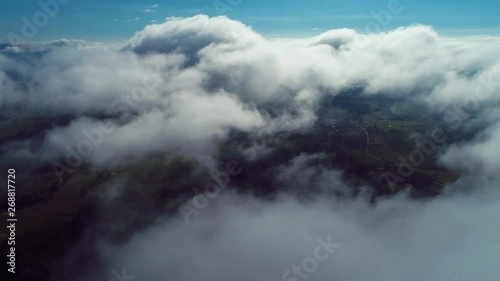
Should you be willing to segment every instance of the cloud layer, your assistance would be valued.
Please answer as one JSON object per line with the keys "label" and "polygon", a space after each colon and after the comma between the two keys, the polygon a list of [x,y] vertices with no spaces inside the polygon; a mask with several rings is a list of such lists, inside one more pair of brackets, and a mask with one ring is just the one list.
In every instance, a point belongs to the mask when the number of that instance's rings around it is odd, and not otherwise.
{"label": "cloud layer", "polygon": [[[497,235],[500,230],[495,222],[499,215],[500,161],[498,157],[500,133],[500,38],[443,38],[429,26],[415,25],[385,33],[364,35],[348,29],[333,30],[308,39],[265,39],[245,24],[225,18],[200,15],[189,18],[173,18],[164,23],[148,26],[123,44],[91,44],[83,42],[64,41],[40,46],[12,46],[0,51],[0,102],[2,119],[13,121],[20,116],[54,120],[35,137],[2,142],[2,159],[22,161],[77,161],[72,153],[83,155],[84,161],[95,167],[108,167],[126,160],[139,159],[158,153],[180,154],[212,166],[219,146],[233,132],[243,132],[253,137],[270,133],[310,130],[317,121],[320,109],[328,98],[349,91],[360,91],[360,98],[379,95],[413,106],[426,105],[437,118],[436,124],[459,136],[439,157],[442,164],[465,174],[453,187],[456,194],[420,203],[401,196],[370,205],[365,198],[337,200],[333,195],[348,193],[340,172],[304,165],[311,159],[321,159],[322,155],[303,155],[276,168],[276,182],[294,191],[317,190],[318,196],[304,202],[289,194],[270,201],[224,193],[190,225],[186,225],[180,215],[162,219],[121,247],[107,245],[98,248],[100,256],[119,270],[123,267],[140,280],[305,280],[298,275],[283,277],[285,272],[312,255],[320,237],[341,244],[306,280],[454,280],[499,280],[500,272],[496,266],[500,251]],[[97,270],[81,276],[81,280],[93,280],[110,272]],[[465,138],[472,131],[474,138]]]}
{"label": "cloud layer", "polygon": [[[426,104],[438,111],[451,104],[469,102],[477,111],[498,103],[498,83],[493,79],[500,74],[498,50],[500,41],[494,38],[450,39],[441,37],[428,26],[414,26],[402,28],[386,33],[363,35],[347,29],[333,30],[309,39],[265,39],[243,24],[224,17],[211,18],[201,15],[189,18],[173,18],[162,24],[149,25],[122,46],[63,41],[36,47],[12,47],[2,50],[0,76],[3,94],[0,101],[5,114],[15,111],[28,116],[65,116],[72,121],[65,126],[46,131],[41,149],[29,152],[37,156],[44,155],[49,161],[66,154],[61,143],[75,147],[83,136],[77,132],[84,128],[99,128],[99,122],[106,119],[117,127],[114,132],[106,135],[102,143],[89,158],[93,163],[108,163],[111,155],[118,160],[132,150],[138,154],[176,149],[180,146],[188,146],[188,150],[224,137],[231,128],[251,132],[263,131],[268,132],[306,129],[312,126],[317,117],[318,102],[323,98],[356,88],[366,95],[384,95]],[[489,123],[498,122],[496,115]]]}

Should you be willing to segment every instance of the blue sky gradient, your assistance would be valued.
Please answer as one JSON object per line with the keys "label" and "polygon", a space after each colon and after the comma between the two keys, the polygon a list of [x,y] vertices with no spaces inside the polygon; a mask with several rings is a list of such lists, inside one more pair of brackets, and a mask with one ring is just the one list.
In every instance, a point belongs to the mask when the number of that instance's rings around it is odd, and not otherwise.
{"label": "blue sky gradient", "polygon": [[[155,22],[162,22],[168,17],[180,16],[184,17],[202,13],[213,16],[222,14],[250,25],[258,32],[269,37],[281,36],[302,37],[314,35],[327,30],[346,27],[365,32],[367,24],[374,19],[371,12],[388,11],[389,2],[398,0],[358,0],[354,1],[342,0],[277,0],[273,1],[255,0],[225,0],[155,1],[149,2],[134,0],[110,0],[106,1],[88,0],[69,0],[68,4],[59,4],[59,10],[54,17],[49,17],[46,25],[41,25],[30,41],[48,41],[62,38],[71,39],[81,39],[95,41],[107,41],[122,40],[128,38],[148,24]],[[478,35],[500,35],[500,0],[462,1],[400,0],[401,12],[392,15],[388,25],[379,25],[381,31],[418,23],[434,26],[437,31],[445,35],[461,36]],[[1,22],[0,26],[1,42],[8,42],[8,35],[11,32],[22,37],[23,17],[33,23],[33,17],[38,12],[43,11],[37,0],[4,0],[0,14]],[[41,0],[45,3],[57,0]]]}

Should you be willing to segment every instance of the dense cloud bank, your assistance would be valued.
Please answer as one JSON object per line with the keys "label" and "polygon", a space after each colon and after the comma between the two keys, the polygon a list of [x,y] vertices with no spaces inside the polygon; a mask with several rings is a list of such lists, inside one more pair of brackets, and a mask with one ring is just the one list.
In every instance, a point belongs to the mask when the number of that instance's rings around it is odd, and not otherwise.
{"label": "dense cloud bank", "polygon": [[[286,196],[272,203],[229,195],[219,198],[216,203],[187,225],[182,218],[161,221],[156,225],[135,237],[123,248],[107,247],[102,252],[105,260],[112,261],[107,268],[126,269],[127,274],[146,280],[287,280],[410,280],[473,280],[495,281],[500,277],[496,262],[500,256],[500,246],[497,235],[500,230],[498,224],[494,223],[500,213],[498,191],[489,198],[481,196],[459,196],[422,203],[407,200],[403,197],[381,202],[376,208],[366,205],[364,200],[343,202],[321,199],[308,204],[300,203]],[[315,249],[322,244],[318,240],[339,244],[319,251],[320,260],[303,262],[315,257]],[[105,272],[87,275],[81,280],[90,280],[111,273]]]}
{"label": "dense cloud bank", "polygon": [[[416,25],[378,34],[363,35],[347,29],[333,30],[308,39],[265,39],[247,26],[224,17],[209,18],[201,15],[189,18],[178,18],[144,28],[124,44],[94,44],[66,41],[39,46],[11,46],[0,51],[1,117],[11,122],[21,116],[57,120],[33,138],[2,142],[3,161],[75,162],[74,152],[91,166],[104,167],[162,152],[184,155],[210,167],[219,145],[234,131],[255,135],[310,130],[316,122],[323,100],[354,88],[363,96],[380,95],[411,104],[426,105],[448,129],[460,132],[481,131],[474,138],[452,144],[441,153],[440,162],[463,173],[464,177],[454,185],[452,195],[424,202],[413,202],[402,196],[370,205],[363,199],[337,201],[331,194],[347,193],[340,172],[302,166],[305,161],[322,155],[304,155],[278,168],[278,181],[297,190],[315,185],[322,195],[304,202],[286,194],[271,202],[228,194],[216,198],[210,206],[187,226],[181,216],[161,220],[153,227],[138,234],[123,247],[101,246],[100,254],[119,271],[124,267],[139,280],[314,280],[454,280],[499,280],[500,272],[496,266],[500,254],[497,219],[500,214],[498,186],[500,123],[500,40],[496,38],[442,38],[431,27]],[[305,258],[312,256],[319,241],[328,237],[341,245],[304,278],[294,272],[293,265],[302,265]],[[108,270],[82,276],[83,281],[108,274]]]}
{"label": "dense cloud bank", "polygon": [[[361,35],[352,30],[333,30],[309,39],[293,40],[265,39],[243,24],[223,17],[209,18],[201,15],[190,18],[175,18],[165,23],[148,26],[123,45],[115,44],[87,44],[77,41],[62,41],[40,46],[15,46],[4,49],[0,55],[1,105],[5,119],[20,116],[48,116],[69,118],[67,124],[46,131],[38,150],[17,144],[15,154],[51,161],[67,154],[63,143],[75,148],[84,137],[81,132],[99,129],[101,120],[107,120],[107,127],[112,127],[87,158],[93,164],[110,164],[110,154],[117,162],[122,158],[161,151],[186,150],[198,155],[226,136],[231,129],[253,132],[295,131],[310,128],[315,121],[319,101],[325,96],[332,96],[352,88],[361,89],[364,95],[386,95],[426,104],[437,110],[444,110],[446,106],[458,103],[475,110],[498,105],[498,83],[493,79],[500,74],[499,51],[500,41],[494,38],[449,39],[440,37],[428,26],[412,26],[381,34]],[[497,122],[499,116],[490,113],[488,123]]]}

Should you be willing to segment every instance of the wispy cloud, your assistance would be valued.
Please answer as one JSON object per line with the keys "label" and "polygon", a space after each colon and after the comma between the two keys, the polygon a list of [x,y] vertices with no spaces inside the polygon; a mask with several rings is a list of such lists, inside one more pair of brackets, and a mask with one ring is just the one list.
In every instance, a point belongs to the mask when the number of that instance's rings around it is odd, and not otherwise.
{"label": "wispy cloud", "polygon": [[136,18],[126,20],[126,22],[137,21],[141,20],[140,19],[140,17],[134,17]]}
{"label": "wispy cloud", "polygon": [[202,9],[191,9],[187,10],[188,13],[197,14],[202,12]]}

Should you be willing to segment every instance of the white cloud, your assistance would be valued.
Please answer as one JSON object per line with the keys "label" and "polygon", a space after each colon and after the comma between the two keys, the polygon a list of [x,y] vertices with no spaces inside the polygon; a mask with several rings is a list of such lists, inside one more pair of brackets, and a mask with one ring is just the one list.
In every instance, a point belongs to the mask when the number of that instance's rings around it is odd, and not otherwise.
{"label": "white cloud", "polygon": [[106,251],[105,255],[116,268],[126,267],[128,273],[142,279],[155,280],[162,278],[180,280],[234,280],[235,275],[240,280],[301,280],[298,273],[283,277],[284,272],[296,265],[301,265],[305,258],[312,256],[320,238],[340,244],[327,260],[320,263],[314,272],[308,273],[302,268],[302,274],[307,274],[307,280],[351,280],[356,281],[443,280],[457,276],[459,280],[472,280],[476,278],[486,281],[496,281],[500,276],[496,264],[500,251],[497,234],[500,230],[498,224],[490,223],[500,215],[497,192],[487,202],[477,197],[465,198],[460,196],[426,202],[409,201],[403,198],[397,198],[381,202],[376,206],[369,206],[360,201],[334,202],[322,199],[308,203],[300,203],[287,196],[271,203],[250,198],[243,200],[234,196],[223,196],[187,226],[181,218],[164,220],[134,238],[123,247]]}
{"label": "white cloud", "polygon": [[[6,94],[0,100],[6,108],[27,101],[22,107],[31,112],[43,111],[54,114],[69,114],[77,117],[84,115],[107,114],[111,105],[129,96],[134,88],[142,84],[150,68],[160,77],[158,86],[147,93],[143,101],[134,104],[129,111],[135,115],[122,126],[131,132],[123,133],[130,140],[136,129],[132,124],[140,120],[159,121],[149,115],[155,112],[165,112],[166,123],[170,124],[176,118],[171,113],[180,97],[189,97],[198,100],[214,101],[214,93],[221,93],[235,107],[226,121],[219,118],[210,118],[214,113],[228,111],[223,103],[212,112],[197,111],[191,113],[195,119],[198,115],[219,124],[205,127],[215,131],[206,133],[205,137],[224,135],[221,130],[232,128],[251,128],[238,123],[241,119],[232,117],[246,115],[247,110],[258,121],[253,124],[267,132],[305,129],[314,123],[319,100],[327,94],[332,95],[361,84],[365,95],[377,94],[418,99],[434,106],[459,102],[472,93],[483,82],[481,77],[497,77],[500,72],[499,53],[500,40],[455,39],[441,38],[432,28],[425,26],[411,26],[380,34],[362,35],[348,29],[332,30],[309,39],[294,40],[288,39],[267,40],[242,23],[223,17],[210,18],[202,14],[188,18],[170,18],[166,23],[150,25],[136,34],[120,49],[116,45],[62,46],[43,53],[39,59],[32,58],[33,63],[18,64],[11,58],[2,54],[2,78]],[[499,89],[489,85],[491,92],[480,103],[487,104],[498,101]],[[6,75],[8,71],[23,72],[26,80],[16,82]],[[280,113],[274,117],[261,113],[263,109]],[[22,90],[21,83],[29,88]],[[136,148],[140,152],[149,150]]]}
{"label": "white cloud", "polygon": [[[234,196],[221,196],[213,208],[205,212],[189,227],[176,218],[166,221],[140,234],[123,248],[106,254],[118,267],[124,266],[140,280],[158,280],[164,275],[173,280],[279,280],[286,269],[310,255],[317,237],[331,236],[343,246],[308,280],[442,280],[455,275],[461,280],[498,280],[498,224],[492,223],[499,217],[498,194],[493,188],[499,185],[498,141],[500,137],[499,90],[497,79],[500,73],[499,39],[444,38],[427,26],[410,26],[379,34],[362,35],[351,29],[332,30],[308,39],[266,39],[244,24],[225,18],[199,15],[187,18],[170,18],[164,23],[147,26],[122,45],[90,44],[62,41],[35,47],[17,46],[0,51],[0,106],[27,116],[67,117],[71,119],[67,124],[48,129],[37,139],[5,144],[6,156],[36,157],[48,161],[64,157],[66,145],[75,146],[85,138],[82,132],[95,130],[103,119],[113,122],[116,130],[106,134],[87,159],[92,165],[101,166],[160,152],[180,153],[203,161],[216,154],[218,145],[233,130],[255,133],[304,130],[314,125],[321,98],[357,87],[363,95],[382,95],[426,103],[435,109],[462,102],[475,93],[478,88],[488,89],[475,106],[476,116],[472,121],[486,129],[474,139],[449,146],[441,160],[447,166],[468,173],[454,186],[483,190],[467,195],[455,195],[449,198],[421,202],[398,198],[386,200],[374,206],[357,201],[333,202],[321,198],[305,205],[287,197],[271,203],[253,199],[238,205]],[[326,192],[330,183],[344,191],[340,172],[307,167],[303,164],[314,155],[300,157],[277,168],[279,182],[300,189],[313,185]],[[148,88],[139,100],[130,98],[132,94],[141,94],[137,87]],[[155,245],[151,248],[137,237],[141,237]],[[491,77],[491,83],[484,82],[485,77]]]}

